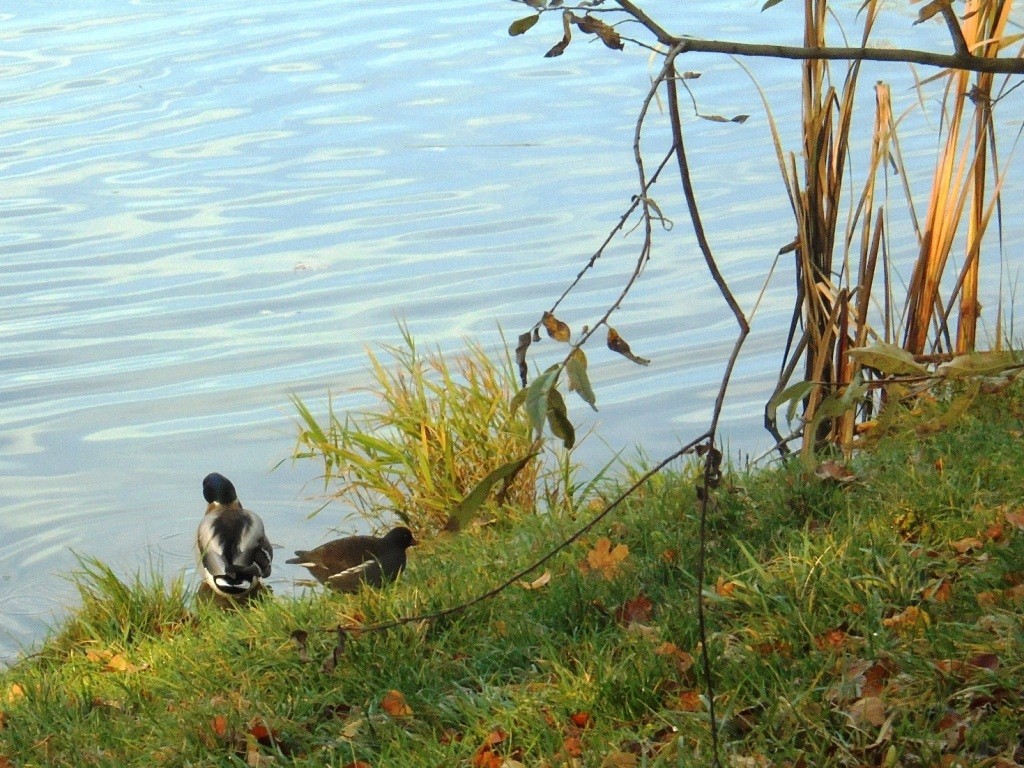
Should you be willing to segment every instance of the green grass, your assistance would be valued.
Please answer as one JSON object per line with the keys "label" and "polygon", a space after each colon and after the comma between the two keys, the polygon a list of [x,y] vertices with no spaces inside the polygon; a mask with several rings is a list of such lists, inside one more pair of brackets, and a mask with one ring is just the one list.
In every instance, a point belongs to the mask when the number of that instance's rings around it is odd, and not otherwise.
{"label": "green grass", "polygon": [[[390,588],[348,596],[310,592],[296,599],[271,598],[231,613],[192,603],[190,596],[153,573],[122,582],[106,566],[86,560],[78,577],[85,605],[39,652],[2,673],[0,753],[13,766],[293,765],[298,766],[682,766],[710,764],[711,741],[695,613],[697,531],[692,470],[657,477],[595,531],[548,563],[550,583],[530,590],[517,586],[438,623],[417,622],[379,633],[349,634],[335,670],[323,668],[337,643],[336,626],[383,621],[447,608],[509,577],[588,519],[585,512],[537,516],[468,534],[435,538],[412,550],[408,571]],[[933,428],[946,403],[925,403],[886,424],[851,465],[858,479],[847,484],[821,480],[797,465],[729,475],[716,493],[708,540],[707,617],[723,765],[1008,765],[1021,760],[1024,702],[1024,533],[1008,520],[1020,508],[1024,474],[1021,422],[1024,400],[1018,389],[976,397],[967,414],[938,432]],[[579,565],[602,535],[630,548],[612,577]],[[400,714],[388,692],[400,691],[410,711]],[[309,632],[303,649],[291,636],[297,629]]]}

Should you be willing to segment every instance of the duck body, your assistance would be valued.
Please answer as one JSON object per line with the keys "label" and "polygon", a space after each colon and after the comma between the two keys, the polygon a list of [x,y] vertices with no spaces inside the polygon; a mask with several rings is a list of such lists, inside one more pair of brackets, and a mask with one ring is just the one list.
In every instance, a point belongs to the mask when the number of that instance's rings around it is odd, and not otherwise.
{"label": "duck body", "polygon": [[206,512],[197,530],[195,551],[199,572],[205,584],[216,594],[234,598],[244,597],[260,588],[261,580],[270,575],[273,552],[261,519],[257,514],[244,508],[238,499],[233,484],[220,473],[212,473],[203,480],[204,497],[208,503]]}
{"label": "duck body", "polygon": [[394,580],[406,565],[406,549],[417,543],[411,531],[404,527],[396,527],[382,537],[366,536],[353,536],[330,541],[312,550],[298,550],[295,557],[285,562],[303,566],[320,582],[332,589],[348,593],[357,592],[363,584],[378,588],[384,583]]}

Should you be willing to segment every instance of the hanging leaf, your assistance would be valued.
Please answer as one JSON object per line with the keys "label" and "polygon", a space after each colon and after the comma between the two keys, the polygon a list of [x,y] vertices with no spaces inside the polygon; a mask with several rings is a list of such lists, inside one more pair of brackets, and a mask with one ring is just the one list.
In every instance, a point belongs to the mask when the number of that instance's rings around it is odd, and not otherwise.
{"label": "hanging leaf", "polygon": [[483,504],[492,488],[499,482],[511,482],[521,469],[532,459],[537,455],[534,451],[524,456],[502,465],[493,470],[476,485],[452,510],[444,529],[451,532],[457,532],[466,526],[473,518]]}
{"label": "hanging leaf", "polygon": [[571,40],[570,20],[574,18],[572,13],[567,10],[563,12],[563,30],[564,32],[562,40],[550,49],[545,55],[545,57],[556,57],[561,55],[565,51]]}
{"label": "hanging leaf", "polygon": [[575,392],[596,411],[596,397],[591,386],[587,373],[587,359],[582,349],[577,348],[572,353],[566,363],[566,370],[568,378],[568,388],[570,392]]}
{"label": "hanging leaf", "polygon": [[680,79],[688,80],[689,79],[697,79],[701,77],[702,73],[694,71],[687,71],[677,74]]}
{"label": "hanging leaf", "polygon": [[735,117],[731,118],[731,122],[741,124],[745,123],[748,118],[749,120],[749,115],[742,114],[734,116]]}
{"label": "hanging leaf", "polygon": [[567,409],[563,398],[559,390],[553,387],[548,391],[547,412],[547,420],[553,434],[563,441],[564,447],[569,451],[575,443],[575,430],[567,415]]}
{"label": "hanging leaf", "polygon": [[852,349],[847,352],[848,356],[863,366],[877,369],[884,375],[899,375],[926,376],[930,374],[924,366],[916,362],[912,354],[898,346],[882,342],[877,342],[869,346]]}
{"label": "hanging leaf", "polygon": [[629,345],[618,333],[614,328],[608,325],[607,342],[608,348],[626,357],[635,363],[646,367],[651,361],[633,354]]}
{"label": "hanging leaf", "polygon": [[781,3],[783,0],[766,0],[761,9],[762,12],[771,8]]}
{"label": "hanging leaf", "polygon": [[542,316],[542,323],[551,339],[562,342],[569,342],[571,337],[571,332],[570,328],[567,324],[555,317],[552,313],[545,311]]}
{"label": "hanging leaf", "polygon": [[535,379],[525,390],[524,406],[538,438],[543,434],[543,429],[547,418],[548,404],[548,393],[552,388],[557,380],[559,365],[553,365],[547,369],[545,373]]}
{"label": "hanging leaf", "polygon": [[603,21],[591,15],[585,15],[581,17],[573,17],[573,20],[582,32],[597,35],[607,47],[618,50],[622,50],[624,46],[618,33],[615,29]]}
{"label": "hanging leaf", "polygon": [[508,32],[510,36],[515,36],[522,35],[534,26],[540,18],[540,13],[515,20],[509,27]]}
{"label": "hanging leaf", "polygon": [[527,387],[528,368],[526,360],[526,354],[531,343],[531,336],[530,332],[526,332],[519,335],[518,342],[515,352],[515,357],[520,377],[521,383],[523,388]]}

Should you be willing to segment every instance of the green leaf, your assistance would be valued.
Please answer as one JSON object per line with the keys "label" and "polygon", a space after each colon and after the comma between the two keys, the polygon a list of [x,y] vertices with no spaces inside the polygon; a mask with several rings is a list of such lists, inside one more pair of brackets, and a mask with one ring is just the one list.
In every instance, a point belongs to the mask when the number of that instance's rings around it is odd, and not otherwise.
{"label": "green leaf", "polygon": [[766,405],[766,415],[769,420],[774,421],[778,407],[784,403],[790,403],[786,417],[788,422],[792,422],[796,414],[796,410],[800,402],[811,393],[818,384],[810,381],[801,381],[786,388],[774,396]]}
{"label": "green leaf", "polygon": [[948,362],[938,366],[936,373],[947,378],[964,378],[974,376],[985,376],[997,374],[1020,364],[1013,352],[1007,351],[985,351],[959,355]]}
{"label": "green leaf", "polygon": [[514,21],[509,27],[508,32],[510,36],[515,36],[522,35],[535,25],[540,18],[540,14],[534,14]]}
{"label": "green leaf", "polygon": [[877,342],[866,347],[861,347],[849,350],[847,354],[855,361],[864,366],[877,369],[884,375],[901,375],[928,376],[929,372],[925,367],[915,361],[912,354],[898,346],[881,342]]}
{"label": "green leaf", "polygon": [[596,398],[587,374],[587,359],[582,349],[578,348],[572,352],[566,364],[566,370],[568,378],[568,388],[570,392],[577,392],[582,399],[591,406],[594,411],[598,410],[595,405]]}
{"label": "green leaf", "polygon": [[547,416],[548,406],[548,394],[557,380],[559,365],[552,365],[543,374],[535,379],[525,390],[526,394],[524,403],[527,414],[538,438],[542,435]]}
{"label": "green leaf", "polygon": [[575,440],[575,430],[568,417],[565,402],[560,392],[555,388],[551,388],[548,393],[547,419],[553,434],[563,441],[564,446],[568,451],[573,447]]}
{"label": "green leaf", "polygon": [[468,524],[478,512],[493,487],[500,481],[510,482],[515,476],[538,453],[533,452],[500,466],[492,471],[477,484],[453,509],[445,526],[445,530],[456,532],[460,530]]}

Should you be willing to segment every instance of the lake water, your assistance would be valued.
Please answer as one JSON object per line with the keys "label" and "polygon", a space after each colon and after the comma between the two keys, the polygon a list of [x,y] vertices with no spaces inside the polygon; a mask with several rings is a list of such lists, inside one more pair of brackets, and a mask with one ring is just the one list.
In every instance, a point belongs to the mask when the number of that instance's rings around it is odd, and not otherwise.
{"label": "lake water", "polygon": [[[506,0],[383,2],[106,1],[89,3],[20,3],[0,15],[0,299],[0,660],[31,647],[77,598],[65,577],[80,552],[129,574],[155,563],[168,576],[191,568],[192,537],[203,510],[199,480],[213,469],[232,477],[244,502],[262,515],[281,554],[323,541],[346,511],[332,507],[310,521],[306,516],[320,505],[317,464],[287,462],[296,434],[288,395],[298,394],[322,414],[329,389],[341,411],[365,402],[350,390],[367,382],[364,347],[396,342],[400,317],[420,343],[455,351],[468,336],[496,350],[499,324],[513,340],[549,307],[614,226],[636,188],[631,144],[636,116],[657,64],[635,44],[618,53],[577,38],[561,58],[542,58],[562,34],[554,13],[523,37],[509,38],[506,27],[527,10]],[[595,429],[579,456],[593,468],[612,452],[639,446],[655,460],[703,431],[736,329],[696,250],[676,183],[655,194],[676,227],[659,235],[653,260],[612,323],[652,365],[644,370],[593,345],[590,366],[601,412],[570,402],[580,430]],[[705,73],[691,84],[704,113],[753,115],[743,126],[686,118],[688,149],[709,235],[734,292],[749,312],[779,250],[794,232],[757,91],[728,57],[690,56],[682,66]],[[771,444],[761,428],[761,408],[773,382],[792,302],[792,270],[787,256],[772,279],[737,370],[723,427],[730,449],[758,452]],[[760,0],[687,4],[658,0],[643,5],[670,30],[701,37],[797,44],[801,38],[797,2],[760,14]],[[576,329],[599,318],[633,269],[640,237],[619,238],[558,314]],[[751,61],[793,150],[798,147],[793,121],[800,96],[798,63]],[[946,50],[940,23],[910,28],[911,10],[894,8],[878,39]],[[917,102],[906,68],[870,65],[862,75],[862,98],[870,105],[874,79],[888,79],[901,110]],[[932,139],[926,121],[907,122],[907,156],[927,185]],[[1007,254],[1020,250],[1019,172],[1006,183]],[[666,119],[653,115],[648,166],[665,150]],[[271,583],[282,592],[306,572],[280,564]],[[536,347],[535,364],[546,367],[565,351],[548,341]],[[1019,95],[1000,128],[1011,141],[1020,127]],[[996,273],[982,298],[990,329],[1000,281]],[[914,250],[907,233],[892,238],[904,265]],[[1002,285],[1015,284],[1018,264],[1011,260]],[[856,136],[861,149],[870,139],[869,123]]]}

